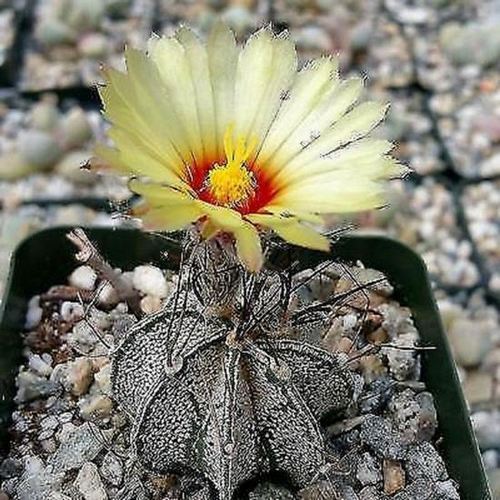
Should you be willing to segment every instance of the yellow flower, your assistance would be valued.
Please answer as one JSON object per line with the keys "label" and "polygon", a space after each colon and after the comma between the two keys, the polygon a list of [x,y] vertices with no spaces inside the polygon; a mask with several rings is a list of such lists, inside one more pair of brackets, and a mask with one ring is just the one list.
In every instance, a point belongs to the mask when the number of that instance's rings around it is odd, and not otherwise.
{"label": "yellow flower", "polygon": [[126,51],[127,73],[105,69],[107,84],[100,89],[106,116],[112,124],[109,133],[115,148],[99,146],[96,153],[106,163],[132,177],[130,188],[144,198],[142,217],[147,227],[168,231],[181,229],[196,222],[206,238],[212,237],[221,232],[232,234],[238,254],[249,270],[256,271],[263,265],[259,229],[270,229],[289,242],[314,249],[329,250],[329,240],[312,228],[322,223],[322,214],[354,212],[383,205],[384,180],[399,175],[402,167],[389,157],[390,142],[367,137],[384,116],[387,106],[374,102],[355,105],[362,88],[361,78],[339,81],[336,58],[323,58],[313,61],[298,71],[295,45],[286,37],[273,35],[268,27],[253,35],[240,50],[230,29],[218,23],[204,45],[190,29],[182,28],[171,38],[151,37],[147,53],[130,49]]}

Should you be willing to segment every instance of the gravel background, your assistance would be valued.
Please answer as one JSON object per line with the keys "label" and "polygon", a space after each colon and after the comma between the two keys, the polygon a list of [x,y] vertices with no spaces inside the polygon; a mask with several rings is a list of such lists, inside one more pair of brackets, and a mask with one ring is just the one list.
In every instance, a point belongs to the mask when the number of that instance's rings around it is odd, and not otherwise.
{"label": "gravel background", "polygon": [[[397,142],[395,154],[415,171],[407,180],[393,183],[390,194],[391,206],[383,211],[346,218],[364,230],[382,231],[406,242],[423,256],[431,273],[438,301],[454,352],[496,498],[500,498],[500,317],[500,1],[395,0],[377,1],[341,0],[207,1],[155,0],[151,2],[131,2],[123,18],[105,17],[89,37],[80,36],[64,54],[44,53],[36,34],[45,2],[0,0],[0,179],[5,178],[1,166],[5,155],[16,149],[18,131],[32,127],[32,106],[41,99],[40,89],[57,90],[59,110],[65,113],[76,105],[83,109],[94,129],[81,149],[88,151],[105,126],[100,121],[95,90],[81,85],[95,80],[96,45],[103,40],[119,52],[127,29],[127,39],[141,46],[151,30],[168,34],[182,21],[205,33],[218,14],[234,27],[240,40],[263,23],[273,21],[276,31],[288,28],[298,43],[302,60],[327,52],[340,54],[344,76],[360,73],[366,76],[366,96],[392,102],[387,122],[380,133]],[[5,279],[10,252],[18,241],[38,228],[61,223],[123,224],[112,216],[115,202],[107,203],[106,196],[122,201],[127,195],[120,185],[76,179],[77,163],[62,172],[54,166],[16,181],[0,181],[0,276]],[[29,92],[29,74],[45,75],[35,86],[38,92]],[[108,53],[97,57],[119,65],[120,59]],[[68,76],[77,67],[81,77]],[[60,57],[71,59],[72,63],[60,63]]]}

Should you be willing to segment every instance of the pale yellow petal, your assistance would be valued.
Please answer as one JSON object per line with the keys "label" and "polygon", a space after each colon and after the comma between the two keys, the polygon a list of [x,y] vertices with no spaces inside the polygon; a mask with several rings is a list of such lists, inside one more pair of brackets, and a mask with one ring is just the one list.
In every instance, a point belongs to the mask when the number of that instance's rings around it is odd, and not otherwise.
{"label": "pale yellow petal", "polygon": [[129,183],[129,187],[131,191],[144,197],[154,206],[172,204],[186,204],[192,203],[196,202],[189,192],[165,185],[143,182],[137,179],[132,179]]}
{"label": "pale yellow petal", "polygon": [[204,223],[202,227],[200,232],[203,239],[208,240],[212,238],[217,235],[220,231],[220,228],[213,224],[213,222],[209,219],[207,219]]}
{"label": "pale yellow petal", "polygon": [[301,127],[308,116],[312,114],[326,94],[336,87],[338,83],[338,77],[337,73],[338,61],[330,58],[323,58],[311,62],[302,68],[296,76],[286,99],[283,103],[276,118],[273,122],[259,155],[259,161],[265,162],[276,153],[279,148]]}
{"label": "pale yellow petal", "polygon": [[290,208],[279,205],[273,203],[262,208],[259,212],[265,213],[269,213],[274,215],[284,217],[291,216],[301,221],[305,221],[317,225],[322,225],[324,222],[324,218],[320,215],[310,212],[306,211],[290,210]]}
{"label": "pale yellow petal", "polygon": [[[144,119],[144,116],[137,104],[135,94],[131,86],[129,76],[116,70],[110,69],[105,72],[107,83],[105,87],[100,87],[99,92],[104,105],[104,115],[113,124],[128,132],[130,137],[134,137],[148,148],[154,151],[159,155],[164,156],[167,161],[181,168],[183,164],[182,160],[177,153],[173,156],[169,157],[167,152],[158,143],[148,121]],[[118,148],[120,144],[115,144]]]}
{"label": "pale yellow petal", "polygon": [[209,217],[211,221],[223,231],[232,232],[242,226],[244,222],[239,212],[225,207],[213,205],[200,200],[196,200],[197,204],[204,213]]}
{"label": "pale yellow petal", "polygon": [[179,127],[185,131],[190,152],[193,159],[200,161],[203,159],[203,146],[196,102],[193,98],[195,94],[195,86],[191,74],[190,64],[184,48],[176,38],[151,38],[148,46],[150,58],[155,63],[168,94],[169,103],[178,118],[177,122],[172,124]]}
{"label": "pale yellow petal", "polygon": [[345,171],[338,174],[335,179],[327,183],[315,179],[292,186],[280,192],[276,198],[275,203],[288,207],[292,210],[308,210],[313,212],[325,214],[332,213],[347,213],[371,209],[383,206],[384,202],[384,184],[368,179],[358,178],[355,171]]}
{"label": "pale yellow petal", "polygon": [[[106,70],[108,85],[114,88],[121,100],[130,111],[133,121],[124,122],[126,117],[118,115],[121,111],[112,106],[106,108],[106,112],[112,121],[124,129],[138,132],[142,141],[149,145],[171,165],[182,169],[190,160],[189,150],[185,132],[179,122],[170,104],[166,89],[163,85],[156,67],[144,53],[133,49],[127,49],[125,54],[127,67],[127,74],[112,70]],[[113,112],[118,114],[113,117]]]}
{"label": "pale yellow petal", "polygon": [[146,229],[155,230],[159,230],[169,232],[183,229],[190,224],[195,222],[204,215],[195,204],[187,204],[185,205],[174,205],[158,208],[153,208],[147,211],[141,218]]}
{"label": "pale yellow petal", "polygon": [[241,215],[237,212],[231,209],[212,205],[197,199],[196,203],[199,208],[209,219],[209,234],[213,235],[218,229],[224,232],[231,234],[235,239],[236,250],[239,257],[247,269],[254,273],[261,269],[263,259],[260,240],[257,230],[248,222],[242,219]]}
{"label": "pale yellow petal", "polygon": [[[332,131],[350,115],[346,113],[357,100],[362,90],[362,80],[358,78],[353,78],[344,82],[340,85],[332,84],[330,89],[324,93],[322,99],[295,130],[287,137],[285,141],[270,157],[265,163],[266,168],[274,172],[278,171],[285,167],[290,169],[293,161],[293,167],[303,164],[307,161],[329,151],[330,144],[324,140],[331,135]],[[317,145],[321,146],[318,151]]]}
{"label": "pale yellow petal", "polygon": [[238,49],[232,32],[225,24],[218,22],[214,26],[209,37],[207,50],[208,54],[208,61],[214,100],[215,126],[217,141],[217,153],[220,158],[223,154],[223,146],[222,141],[225,132],[230,123],[234,121],[234,98],[236,71],[238,56]]}
{"label": "pale yellow petal", "polygon": [[[95,156],[109,165],[118,174],[130,176],[141,175],[146,175],[151,179],[161,182],[165,182],[169,181],[173,184],[182,184],[182,180],[178,176],[173,174],[162,166],[157,164],[156,160],[147,156],[142,150],[134,150],[125,154],[120,150],[106,146],[99,143],[94,149]],[[141,169],[141,166],[146,167],[145,169]],[[148,171],[145,174],[144,170]]]}
{"label": "pale yellow petal", "polygon": [[102,144],[97,144],[94,148],[94,155],[98,158],[103,161],[111,167],[117,173],[123,175],[130,175],[130,170],[128,166],[122,162],[119,151],[115,149]]}
{"label": "pale yellow petal", "polygon": [[297,60],[294,46],[292,42],[283,36],[274,36],[269,28],[265,28],[250,37],[240,54],[237,67],[235,89],[235,107],[234,112],[235,132],[236,136],[242,135],[250,140],[255,136],[261,142],[267,132],[280,106],[283,92],[288,89],[296,69]]}
{"label": "pale yellow petal", "polygon": [[299,169],[310,163],[312,161],[322,156],[327,155],[344,146],[367,135],[383,118],[387,110],[387,105],[376,102],[365,102],[356,107],[336,122],[332,127],[328,129],[320,136],[309,144],[287,164],[286,168],[290,170]]}
{"label": "pale yellow petal", "polygon": [[130,175],[135,175],[144,176],[154,181],[181,187],[187,187],[185,175],[181,176],[155,155],[149,152],[147,147],[141,147],[141,143],[128,136],[126,132],[116,128],[113,128],[108,131],[108,135],[119,149],[118,159],[122,166],[122,171],[125,167]]}
{"label": "pale yellow petal", "polygon": [[293,217],[287,218],[264,214],[250,214],[244,217],[255,224],[258,224],[273,230],[277,234],[286,241],[295,245],[323,251],[329,251],[330,245],[328,238],[311,228],[301,223]]}
{"label": "pale yellow petal", "polygon": [[214,99],[207,51],[204,44],[198,38],[190,29],[183,27],[177,32],[176,37],[184,48],[185,54],[194,88],[194,94],[191,98],[195,101],[204,154],[207,158],[215,158],[217,151],[216,125]]}
{"label": "pale yellow petal", "polygon": [[373,178],[378,178],[383,177],[386,169],[380,168],[386,157],[385,156],[392,148],[392,144],[387,141],[369,138],[365,138],[351,144],[334,152],[327,156],[321,156],[302,166],[302,168],[286,166],[275,177],[285,184],[289,185],[302,180],[306,180],[316,175],[330,172],[334,173],[340,170],[355,169],[359,177],[366,176]]}
{"label": "pale yellow petal", "polygon": [[[291,40],[283,35],[280,35],[273,40],[273,55],[272,72],[268,75],[261,75],[268,78],[268,83],[265,92],[257,106],[253,107],[255,116],[248,134],[249,140],[255,140],[257,148],[256,153],[261,149],[263,141],[267,135],[277,114],[283,103],[283,99],[291,84],[297,68],[297,57],[294,44]],[[237,119],[234,123],[238,123]]]}
{"label": "pale yellow petal", "polygon": [[257,230],[252,224],[244,223],[240,228],[236,229],[233,233],[235,240],[236,249],[238,257],[250,272],[258,272],[262,268],[263,262],[263,257],[261,245],[261,240]]}

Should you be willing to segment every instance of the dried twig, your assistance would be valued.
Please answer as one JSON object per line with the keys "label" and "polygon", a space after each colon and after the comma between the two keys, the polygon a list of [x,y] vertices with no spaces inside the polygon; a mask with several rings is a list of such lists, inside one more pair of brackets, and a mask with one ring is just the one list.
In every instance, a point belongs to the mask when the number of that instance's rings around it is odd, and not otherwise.
{"label": "dried twig", "polygon": [[131,312],[138,318],[143,316],[140,306],[140,295],[133,289],[131,285],[122,278],[101,255],[95,245],[89,239],[86,234],[80,227],[67,234],[67,238],[77,247],[78,251],[75,256],[76,260],[92,268],[100,278],[109,282],[115,290],[120,300],[126,302]]}

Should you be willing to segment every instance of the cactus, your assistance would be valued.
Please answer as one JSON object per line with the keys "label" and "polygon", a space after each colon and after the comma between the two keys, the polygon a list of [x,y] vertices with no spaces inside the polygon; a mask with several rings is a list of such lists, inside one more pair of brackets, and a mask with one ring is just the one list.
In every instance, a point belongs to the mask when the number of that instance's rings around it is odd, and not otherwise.
{"label": "cactus", "polygon": [[341,416],[354,400],[358,376],[349,370],[347,356],[328,352],[314,343],[314,333],[326,326],[332,299],[320,304],[304,304],[299,293],[301,284],[293,284],[291,274],[267,269],[256,275],[245,272],[221,246],[213,242],[190,244],[180,271],[177,291],[160,312],[142,318],[126,331],[116,333],[116,346],[112,354],[112,384],[114,397],[133,420],[133,440],[139,461],[148,469],[158,474],[175,473],[193,480],[199,488],[196,498],[231,500],[243,483],[269,472],[285,473],[294,486],[302,489],[322,478],[329,466],[328,454],[320,422],[326,418]]}

